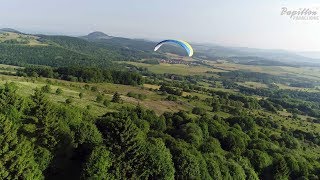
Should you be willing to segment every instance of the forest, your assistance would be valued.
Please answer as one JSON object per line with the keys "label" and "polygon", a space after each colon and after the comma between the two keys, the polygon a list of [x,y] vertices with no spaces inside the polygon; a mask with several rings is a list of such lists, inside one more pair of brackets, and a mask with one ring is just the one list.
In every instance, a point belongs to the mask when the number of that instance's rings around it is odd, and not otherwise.
{"label": "forest", "polygon": [[54,78],[78,82],[91,82],[95,83],[104,82],[109,82],[117,84],[134,85],[142,85],[144,80],[140,74],[133,72],[116,70],[112,70],[108,69],[108,70],[95,67],[65,67],[53,68],[49,67],[31,66],[32,67],[27,67],[23,69],[18,69],[17,75],[21,76],[36,77],[41,77]]}
{"label": "forest", "polygon": [[135,61],[144,58],[166,58],[165,56],[135,49],[128,49],[118,45],[108,45],[95,42],[89,42],[80,38],[64,36],[53,36],[39,35],[38,41],[39,45],[34,46],[26,45],[22,42],[13,39],[5,42],[0,42],[0,63],[7,64],[25,66],[31,64],[50,66],[56,67],[65,66],[83,66],[108,67],[112,65],[111,61],[121,60],[124,61]]}

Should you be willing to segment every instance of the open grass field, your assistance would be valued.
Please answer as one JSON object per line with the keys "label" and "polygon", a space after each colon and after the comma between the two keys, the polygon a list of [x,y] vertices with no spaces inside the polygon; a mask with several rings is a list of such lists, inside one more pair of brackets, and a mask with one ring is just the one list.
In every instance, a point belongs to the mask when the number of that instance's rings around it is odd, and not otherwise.
{"label": "open grass field", "polygon": [[245,83],[239,82],[237,84],[247,87],[252,88],[258,88],[256,89],[263,88],[267,88],[269,87],[265,84],[257,82],[253,82],[247,81],[249,82],[243,82]]}
{"label": "open grass field", "polygon": [[298,115],[299,120],[295,120],[291,119],[292,115],[292,114],[284,110],[285,111],[282,111],[278,112],[278,115],[275,115],[270,113],[270,117],[271,115],[275,120],[279,121],[282,125],[284,127],[288,129],[297,129],[308,132],[312,131],[313,132],[320,132],[320,124],[313,123],[308,120],[310,119],[314,119],[308,116]]}
{"label": "open grass field", "polygon": [[31,35],[19,34],[10,32],[6,32],[4,33],[0,33],[0,43],[2,43],[6,41],[15,40],[17,42],[25,42],[24,45],[36,46],[37,45],[48,45],[45,43],[43,43],[38,40],[39,38],[39,37]]}
{"label": "open grass field", "polygon": [[145,84],[142,86],[148,89],[151,89],[158,90],[160,87],[161,86],[149,84]]}
{"label": "open grass field", "polygon": [[169,53],[165,53],[168,58],[175,59],[180,59],[186,61],[194,61],[194,59],[193,58],[186,55],[184,56],[180,56],[175,54]]}
{"label": "open grass field", "polygon": [[320,68],[318,67],[302,67],[298,68],[292,67],[281,67],[282,70],[295,75],[297,76],[304,77],[310,79],[316,80],[320,80]]}
{"label": "open grass field", "polygon": [[[274,85],[276,85],[280,88],[278,89],[289,90],[299,91],[310,92],[320,92],[319,88],[315,87],[317,88],[307,88],[297,87],[293,87],[283,84],[277,83]],[[257,82],[251,82],[247,81],[249,82],[239,82],[236,84],[246,87],[256,89],[261,89],[268,88],[268,85],[263,83]]]}
{"label": "open grass field", "polygon": [[276,83],[278,84],[276,84],[279,88],[280,89],[285,89],[298,91],[313,92],[320,92],[319,88],[305,88],[297,87],[293,87],[283,84]]}
{"label": "open grass field", "polygon": [[[65,103],[66,98],[72,98],[74,102],[73,101],[72,105],[80,107],[85,108],[89,105],[91,106],[91,110],[94,114],[98,115],[102,115],[107,112],[116,110],[121,109],[123,105],[128,106],[135,106],[139,104],[145,108],[154,110],[159,115],[166,111],[170,111],[189,110],[193,108],[189,105],[184,105],[180,102],[174,102],[165,100],[165,96],[162,96],[153,91],[149,91],[147,87],[138,87],[123,85],[107,83],[93,84],[88,83],[87,85],[90,87],[96,86],[98,90],[95,92],[89,89],[85,89],[86,83],[70,82],[66,81],[43,78],[27,78],[14,76],[0,75],[0,85],[7,83],[14,82],[18,88],[17,93],[23,96],[29,96],[34,93],[34,89],[43,87],[47,84],[51,84],[51,93],[48,94],[51,101],[58,103]],[[107,108],[101,103],[96,103],[96,96],[99,94],[103,95],[107,100],[111,101],[112,97],[115,92],[120,92],[123,102],[122,104],[112,103]],[[126,96],[128,92],[132,92],[137,93],[144,94],[148,97],[144,100],[140,100],[130,97]],[[55,92],[57,88],[61,88],[64,92],[60,95],[56,95]],[[81,100],[79,96],[80,91],[85,95]]]}
{"label": "open grass field", "polygon": [[320,69],[316,67],[298,67],[278,66],[265,66],[249,65],[245,65],[226,62],[222,63],[218,63],[211,61],[212,62],[208,62],[208,64],[212,65],[219,69],[228,71],[241,70],[264,73],[274,75],[289,75],[297,77],[297,76],[307,78],[313,80],[320,80]]}
{"label": "open grass field", "polygon": [[10,65],[2,64],[0,64],[0,68],[6,68],[17,69],[22,68],[22,67]]}
{"label": "open grass field", "polygon": [[201,66],[190,66],[182,64],[166,64],[162,63],[157,65],[153,65],[149,64],[134,62],[125,62],[127,63],[138,67],[142,67],[146,68],[150,71],[157,74],[162,74],[166,73],[182,75],[205,75],[207,71],[221,72],[222,71],[217,69]]}
{"label": "open grass field", "polygon": [[0,73],[8,73],[15,74],[17,69],[18,69],[22,67],[14,66],[10,65],[0,64]]}

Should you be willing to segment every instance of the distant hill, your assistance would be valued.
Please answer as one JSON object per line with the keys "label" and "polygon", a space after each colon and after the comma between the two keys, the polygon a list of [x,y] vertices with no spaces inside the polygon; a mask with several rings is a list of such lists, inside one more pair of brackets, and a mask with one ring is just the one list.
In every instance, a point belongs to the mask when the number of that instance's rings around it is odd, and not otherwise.
{"label": "distant hill", "polygon": [[163,56],[159,56],[159,53],[163,52],[168,53],[179,54],[177,55],[185,56],[186,52],[182,49],[173,45],[165,45],[161,47],[158,52],[154,53],[153,51],[155,46],[157,42],[141,39],[132,39],[128,38],[120,37],[109,36],[104,33],[100,32],[95,32],[88,34],[89,35],[79,37],[79,38],[84,39],[88,41],[93,42],[102,46],[112,48],[125,48],[123,49],[138,51],[156,55],[158,55],[157,57],[166,58]]}
{"label": "distant hill", "polygon": [[[0,32],[7,32],[5,33],[0,33],[0,63],[7,63],[16,65],[35,64],[54,66],[58,66],[75,65],[79,66],[83,65],[100,66],[108,67],[112,61],[133,61],[154,58],[162,59],[168,56],[162,53],[171,53],[183,56],[186,56],[186,52],[180,47],[172,45],[164,45],[156,52],[152,51],[157,42],[140,39],[134,39],[110,36],[102,32],[94,32],[87,35],[79,37],[63,36],[33,35],[21,33],[13,29],[6,28],[0,30]],[[206,44],[191,44],[195,51],[193,58],[198,59],[213,60],[222,59],[240,64],[270,66],[320,66],[320,59],[307,57],[300,54],[282,50],[267,50],[250,48],[236,47],[229,47]]]}
{"label": "distant hill", "polygon": [[154,42],[144,40],[138,39],[140,40],[126,38],[120,37],[116,37],[110,36],[102,32],[93,32],[89,34],[88,35],[79,37],[79,38],[84,39],[88,41],[97,43],[101,45],[108,46],[125,48],[130,49],[134,49],[142,51],[152,51],[155,44]]}
{"label": "distant hill", "polygon": [[23,34],[12,32],[7,32],[9,31],[0,33],[0,42],[1,44],[14,45],[28,45],[32,46],[41,45],[47,45],[46,43],[39,41],[39,37],[32,35]]}
{"label": "distant hill", "polygon": [[[311,66],[315,65],[318,66],[320,65],[320,61],[315,58],[306,57],[300,54],[287,51],[283,50],[269,50],[252,48],[240,47],[229,47],[216,45],[206,44],[191,44],[195,50],[194,57],[202,59],[211,60],[223,59],[242,64],[263,65],[267,66],[270,65],[283,65],[296,66],[307,65]],[[132,50],[142,51],[152,53],[153,49],[157,42],[150,41],[141,39],[133,39],[118,37],[109,36],[104,33],[100,32],[94,32],[85,36],[79,37],[91,42],[94,42],[102,46],[116,48],[124,48]],[[179,47],[174,46],[170,45],[165,45],[160,48],[158,53],[164,52],[169,53],[177,54],[182,56],[186,55],[185,51]]]}
{"label": "distant hill", "polygon": [[303,52],[297,52],[297,54],[307,57],[316,59],[320,59],[320,52],[314,51],[307,51]]}
{"label": "distant hill", "polygon": [[233,61],[242,64],[251,64],[262,65],[260,64],[268,65],[280,65],[301,66],[315,66],[313,65],[320,66],[320,59],[307,57],[300,54],[287,51],[283,50],[271,50],[251,48],[241,47],[229,47],[214,45],[209,45],[195,44],[193,46],[195,50],[195,56],[199,56],[203,58],[212,59],[218,59],[220,58]]}
{"label": "distant hill", "polygon": [[96,31],[97,32],[93,32],[85,36],[80,37],[80,38],[91,41],[105,39],[109,39],[113,38],[113,37],[106,34],[102,32]]}
{"label": "distant hill", "polygon": [[0,33],[3,32],[7,32],[20,33],[20,34],[22,33],[14,29],[10,28],[2,28],[1,30],[0,28]]}
{"label": "distant hill", "polygon": [[[158,54],[143,51],[132,48],[129,48],[119,45],[104,43],[100,43],[93,41],[86,40],[81,38],[66,36],[31,35],[19,33],[9,32],[0,34],[0,63],[26,66],[24,65],[32,64],[52,66],[58,67],[63,66],[96,66],[110,68],[113,61],[133,61],[142,59],[158,57],[161,58]],[[98,33],[99,37],[103,34]]]}

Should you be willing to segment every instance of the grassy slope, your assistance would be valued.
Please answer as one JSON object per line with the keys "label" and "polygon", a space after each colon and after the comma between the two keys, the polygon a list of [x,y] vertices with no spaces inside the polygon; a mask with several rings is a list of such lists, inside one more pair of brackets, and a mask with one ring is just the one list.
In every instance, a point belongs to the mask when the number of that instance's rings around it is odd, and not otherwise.
{"label": "grassy slope", "polygon": [[[91,111],[96,115],[102,115],[109,111],[113,111],[119,109],[122,105],[129,106],[134,106],[139,104],[147,108],[155,110],[156,114],[161,114],[166,111],[170,111],[187,110],[191,108],[190,105],[181,105],[181,103],[164,100],[165,96],[158,95],[156,92],[147,90],[150,88],[128,86],[126,85],[118,85],[109,83],[105,83],[93,84],[87,83],[90,87],[96,86],[98,89],[97,93],[90,90],[86,90],[84,87],[86,83],[82,83],[65,81],[52,79],[42,78],[28,78],[4,75],[0,75],[0,84],[4,84],[7,82],[13,82],[17,84],[18,88],[18,93],[23,96],[28,96],[33,93],[35,88],[40,88],[48,83],[48,79],[52,83],[51,87],[52,91],[49,95],[51,100],[57,103],[64,103],[67,98],[71,98],[74,100],[73,105],[85,108],[88,104],[92,107]],[[124,103],[122,104],[113,103],[107,108],[101,103],[95,102],[96,96],[100,94],[104,95],[105,99],[110,100],[112,99],[112,95],[116,92],[119,92],[122,96]],[[129,91],[133,92],[147,95],[146,99],[141,101],[127,96],[126,95]],[[57,88],[61,88],[63,91],[62,95],[57,95],[54,93]],[[85,95],[81,100],[79,96],[80,91]]]}
{"label": "grassy slope", "polygon": [[38,40],[39,38],[39,37],[31,35],[20,34],[9,32],[5,32],[7,33],[0,33],[0,43],[1,43],[7,40],[17,40],[18,42],[21,41],[25,40],[29,42],[28,43],[24,45],[36,46],[34,45],[48,45],[45,43],[43,43]]}
{"label": "grassy slope", "polygon": [[255,72],[265,73],[273,75],[287,75],[303,77],[313,80],[320,80],[320,70],[319,68],[309,67],[301,67],[297,68],[297,67],[276,66],[266,66],[246,65],[230,63],[219,63],[209,62],[209,64],[214,66],[217,68],[228,71],[239,70],[245,70]]}
{"label": "grassy slope", "polygon": [[[50,81],[52,84],[52,91],[49,95],[51,100],[57,103],[64,103],[67,98],[74,98],[72,105],[85,108],[89,105],[92,107],[90,111],[96,115],[101,115],[109,111],[113,111],[118,110],[124,106],[135,106],[139,104],[144,107],[155,111],[159,115],[166,111],[175,111],[184,110],[191,111],[193,107],[197,106],[206,109],[212,116],[211,108],[201,101],[189,101],[183,97],[179,97],[177,102],[174,102],[165,100],[166,96],[159,95],[156,91],[159,87],[159,86],[147,84],[139,87],[107,83],[92,84],[88,83],[90,87],[96,86],[99,90],[96,92],[83,88],[87,83],[72,82],[60,80],[44,78],[30,78],[2,75],[0,73],[0,84],[3,84],[7,82],[15,82],[18,87],[18,93],[24,96],[28,96],[32,94],[35,88],[40,88],[45,85]],[[261,115],[267,117],[272,117],[272,120],[279,121],[281,125],[288,128],[299,129],[306,131],[320,132],[320,125],[309,122],[310,117],[306,116],[299,116],[301,120],[292,120],[292,114],[285,111],[279,112],[276,114],[271,113],[261,110],[252,111],[253,115]],[[111,100],[112,96],[115,92],[119,92],[124,100],[123,104],[111,103],[110,106],[106,107],[101,103],[94,102],[98,94],[102,94],[107,100]],[[139,100],[126,96],[128,92],[144,94],[148,97],[144,100]],[[253,88],[258,88],[265,87],[265,84],[251,82],[247,82],[242,85]],[[189,95],[198,96],[202,100],[210,97],[209,95],[192,92],[188,93],[184,92],[183,96]],[[221,91],[236,92],[231,89],[215,88],[211,88],[208,83],[200,83],[206,88],[210,88],[214,90]],[[57,95],[54,93],[57,88],[63,89],[63,95]],[[12,69],[20,68],[16,66],[0,65],[0,67]],[[217,113],[225,118],[231,115],[221,112]],[[80,99],[79,94],[80,92],[84,93],[84,98]],[[260,97],[251,96],[259,99]]]}

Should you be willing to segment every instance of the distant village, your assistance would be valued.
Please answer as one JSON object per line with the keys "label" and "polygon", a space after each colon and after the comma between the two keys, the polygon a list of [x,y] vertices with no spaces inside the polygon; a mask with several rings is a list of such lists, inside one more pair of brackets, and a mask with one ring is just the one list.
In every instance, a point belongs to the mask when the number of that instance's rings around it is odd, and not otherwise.
{"label": "distant village", "polygon": [[180,59],[162,59],[161,58],[160,63],[173,64],[178,64],[191,65],[196,66],[194,65],[199,65],[205,63],[204,61],[187,61]]}

